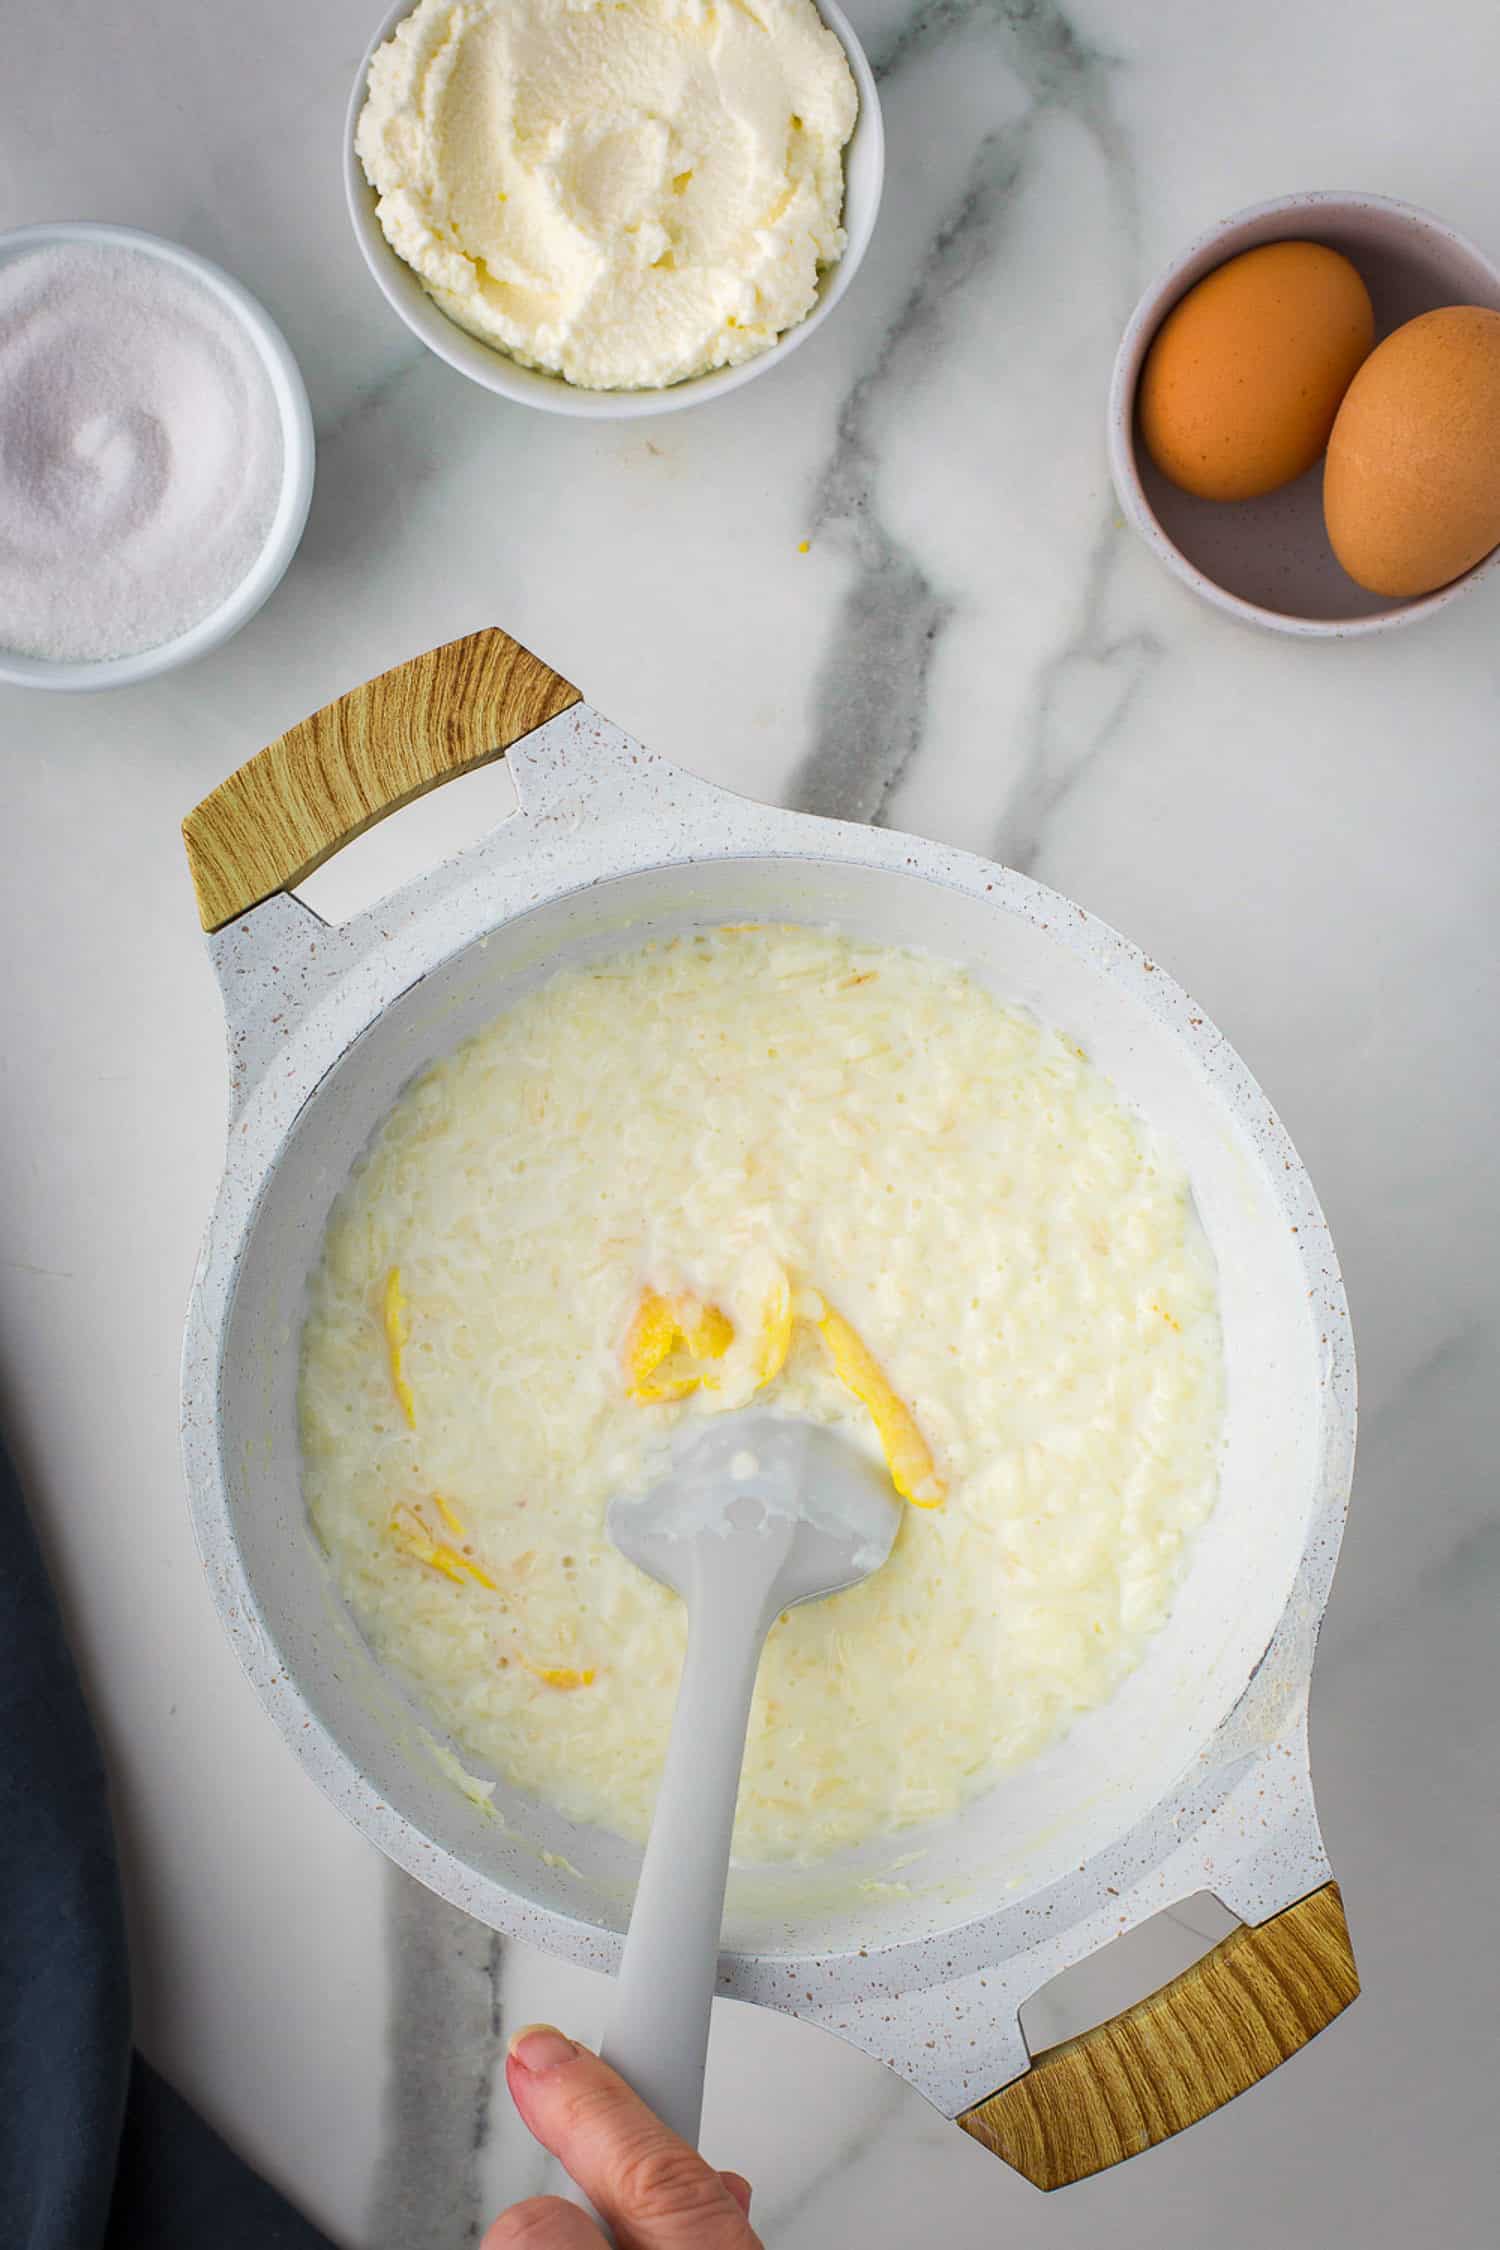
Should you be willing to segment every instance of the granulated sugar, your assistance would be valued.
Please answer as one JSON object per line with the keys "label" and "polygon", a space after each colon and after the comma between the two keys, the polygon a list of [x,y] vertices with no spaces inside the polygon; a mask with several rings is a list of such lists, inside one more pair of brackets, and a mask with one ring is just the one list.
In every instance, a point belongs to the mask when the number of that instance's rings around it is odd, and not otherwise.
{"label": "granulated sugar", "polygon": [[191,274],[147,252],[124,246],[71,244],[36,249],[0,266],[0,647],[56,661],[91,661],[138,652],[175,638],[219,606],[251,569],[268,537],[282,479],[283,451],[277,400],[255,346],[228,308]]}

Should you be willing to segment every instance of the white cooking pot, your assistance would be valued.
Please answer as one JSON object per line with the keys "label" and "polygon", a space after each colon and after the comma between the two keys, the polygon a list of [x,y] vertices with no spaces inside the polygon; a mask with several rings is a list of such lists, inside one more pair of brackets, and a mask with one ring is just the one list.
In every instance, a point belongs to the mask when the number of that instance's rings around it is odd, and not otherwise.
{"label": "white cooking pot", "polygon": [[[906,836],[791,814],[739,799],[653,757],[503,634],[487,631],[413,661],[341,699],[250,760],[190,815],[183,831],[229,1023],[232,1087],[227,1169],[195,1282],[185,1350],[184,1447],[197,1535],[221,1615],[262,1700],[322,1788],[394,1861],[493,1928],[603,1970],[616,1965],[639,1858],[636,1846],[565,1819],[496,1778],[492,1812],[465,1794],[435,1756],[432,1724],[372,1658],[333,1585],[301,1500],[296,1401],[299,1324],[330,1206],[371,1135],[409,1079],[557,969],[643,939],[730,920],[795,920],[939,953],[1072,1035],[1185,1160],[1219,1273],[1229,1385],[1222,1488],[1166,1627],[1113,1699],[951,1821],[869,1844],[831,1864],[737,1869],[728,1895],[723,1990],[818,2023],[882,2059],[980,2140],[1045,2187],[1085,2175],[1188,2124],[1265,2074],[1352,1999],[1358,1983],[1313,1806],[1304,1735],[1311,1659],[1344,1519],[1353,1451],[1354,1371],[1346,1304],[1329,1234],[1309,1180],[1268,1102],[1219,1032],[1156,965],[1076,905],[1001,867]],[[293,897],[292,886],[353,834],[426,788],[508,750],[520,809],[485,839],[338,929]],[[1149,2001],[1046,2056],[1028,2056],[1018,2011],[1048,1979],[1156,1911],[1205,1888],[1248,1925]]]}

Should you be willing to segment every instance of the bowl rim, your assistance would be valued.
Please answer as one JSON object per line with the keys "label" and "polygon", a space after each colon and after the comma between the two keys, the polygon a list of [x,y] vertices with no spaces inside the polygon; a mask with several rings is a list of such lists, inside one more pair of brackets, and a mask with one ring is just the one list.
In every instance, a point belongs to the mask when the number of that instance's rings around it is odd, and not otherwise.
{"label": "bowl rim", "polygon": [[94,692],[144,681],[187,664],[229,639],[264,605],[284,575],[301,540],[311,502],[315,465],[314,425],[304,378],[283,333],[264,306],[245,286],[215,262],[177,242],[134,227],[95,221],[43,222],[0,232],[0,265],[33,249],[71,243],[124,246],[155,257],[202,282],[238,321],[255,348],[271,384],[281,426],[283,454],[281,488],[266,539],[253,565],[224,601],[181,634],[145,650],[109,658],[59,661],[10,650],[0,643],[0,682],[58,692]]}
{"label": "bowl rim", "polygon": [[1242,207],[1202,231],[1153,279],[1138,301],[1121,338],[1113,363],[1107,404],[1107,442],[1110,473],[1117,500],[1128,523],[1177,580],[1226,615],[1261,628],[1305,639],[1352,639],[1404,627],[1451,604],[1500,564],[1500,544],[1449,584],[1367,617],[1324,619],[1273,609],[1228,590],[1194,563],[1167,533],[1147,498],[1138,467],[1134,425],[1136,393],[1146,350],[1169,310],[1211,266],[1203,263],[1224,239],[1246,225],[1279,218],[1310,218],[1354,209],[1386,215],[1410,232],[1436,235],[1490,273],[1500,296],[1500,268],[1472,239],[1426,208],[1403,200],[1357,190],[1302,191]]}
{"label": "bowl rim", "polygon": [[[415,10],[419,0],[394,0],[367,46],[356,71],[343,126],[342,160],[346,201],[354,234],[369,270],[386,301],[412,334],[447,365],[494,394],[534,410],[582,419],[629,420],[680,410],[724,396],[779,364],[827,319],[852,284],[876,228],[884,186],[884,124],[875,76],[861,42],[837,0],[812,0],[820,18],[842,45],[860,98],[854,131],[844,153],[846,247],[835,265],[824,269],[817,300],[807,314],[752,359],[661,387],[637,390],[590,390],[548,370],[528,368],[460,326],[429,297],[414,272],[389,244],[375,214],[375,196],[356,151],[355,138],[373,56]],[[851,215],[849,189],[855,145],[872,179],[868,196]]]}

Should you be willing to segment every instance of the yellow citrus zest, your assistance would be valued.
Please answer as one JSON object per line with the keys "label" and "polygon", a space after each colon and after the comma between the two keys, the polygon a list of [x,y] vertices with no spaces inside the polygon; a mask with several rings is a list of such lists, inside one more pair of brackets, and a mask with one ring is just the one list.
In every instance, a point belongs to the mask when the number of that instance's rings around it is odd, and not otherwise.
{"label": "yellow citrus zest", "polygon": [[479,1563],[447,1543],[434,1539],[429,1527],[416,1508],[402,1501],[392,1508],[389,1524],[390,1536],[401,1551],[459,1584],[469,1580],[493,1591],[498,1590],[495,1582]]}
{"label": "yellow citrus zest", "polygon": [[431,1501],[438,1511],[448,1529],[461,1538],[467,1536],[467,1527],[458,1512],[444,1496],[439,1493],[433,1492]]}
{"label": "yellow citrus zest", "polygon": [[733,1342],[735,1332],[732,1322],[717,1306],[701,1304],[690,1296],[676,1298],[674,1307],[682,1336],[692,1357],[699,1360],[715,1361],[723,1357]]}
{"label": "yellow citrus zest", "polygon": [[576,1669],[564,1666],[540,1666],[523,1657],[520,1660],[526,1670],[543,1683],[558,1690],[569,1690],[593,1685],[596,1677],[595,1668]]}
{"label": "yellow citrus zest", "polygon": [[639,1403],[660,1403],[681,1399],[711,1380],[705,1366],[722,1358],[734,1339],[734,1326],[721,1310],[686,1294],[669,1297],[649,1288],[644,1290],[626,1338],[623,1354],[630,1396]]}
{"label": "yellow citrus zest", "polygon": [[930,1509],[942,1505],[947,1493],[918,1425],[853,1327],[825,1302],[818,1326],[838,1377],[871,1416],[897,1493],[919,1508]]}
{"label": "yellow citrus zest", "polygon": [[755,1360],[756,1388],[764,1388],[781,1372],[787,1358],[793,1330],[793,1301],[791,1288],[785,1272],[779,1269],[766,1301],[756,1346]]}

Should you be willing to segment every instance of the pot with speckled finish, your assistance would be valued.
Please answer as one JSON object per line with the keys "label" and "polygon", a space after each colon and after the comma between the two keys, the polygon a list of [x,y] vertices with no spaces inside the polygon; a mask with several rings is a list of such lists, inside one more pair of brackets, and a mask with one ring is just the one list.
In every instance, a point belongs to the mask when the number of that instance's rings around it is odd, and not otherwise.
{"label": "pot with speckled finish", "polygon": [[[634,1844],[572,1822],[480,1768],[489,1797],[466,1795],[423,1713],[371,1656],[334,1586],[302,1504],[296,1406],[299,1321],[330,1206],[370,1136],[410,1077],[557,969],[635,942],[729,920],[826,924],[959,960],[1005,998],[1063,1025],[1183,1158],[1219,1270],[1228,1373],[1221,1499],[1200,1534],[1169,1621],[1117,1695],[951,1820],[876,1840],[831,1862],[736,1868],[727,1902],[721,1989],[822,2025],[881,2059],[1041,2185],[1079,2176],[1180,2128],[1263,2074],[1353,1996],[1352,1959],[1321,1990],[1295,1918],[1316,1909],[1348,1952],[1311,1795],[1305,1727],[1311,1658],[1344,1521],[1354,1446],[1354,1364],[1344,1288],[1316,1194],[1273,1109],[1229,1044],[1163,969],[1080,907],[1009,869],[916,838],[782,811],[734,796],[652,756],[501,635],[484,633],[383,676],[263,752],[191,816],[186,833],[229,1023],[232,1075],[227,1166],[193,1289],[184,1356],[183,1437],[194,1522],[216,1604],[261,1699],[308,1771],[366,1835],[440,1895],[496,1929],[602,1970],[616,1965],[640,1854]],[[340,927],[328,926],[292,893],[307,864],[442,775],[496,754],[505,741],[520,808],[488,836]],[[1042,2059],[1028,2056],[1018,2012],[1043,1983],[1164,1907],[1205,1888],[1250,1926],[1141,2009]],[[515,658],[559,692],[465,741],[430,672]],[[213,822],[226,811],[264,847],[243,890],[215,888]],[[329,811],[339,756],[380,733],[390,708],[402,717],[361,796]],[[1220,2005],[1230,1985],[1246,1992],[1285,1940],[1298,1940],[1248,2030]],[[1098,2079],[1099,2116],[1069,2117],[1068,2072]]]}

